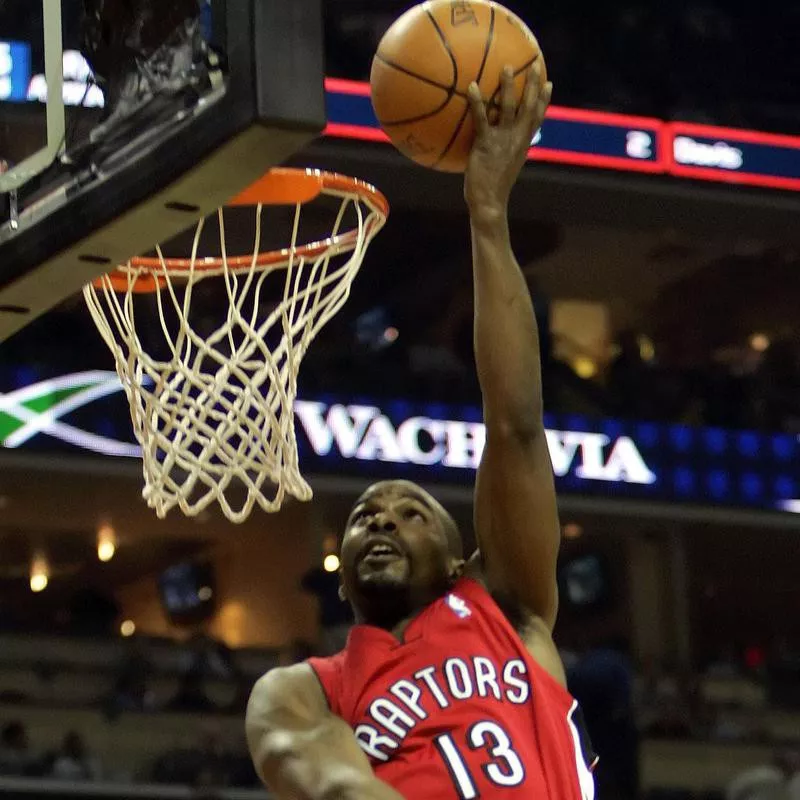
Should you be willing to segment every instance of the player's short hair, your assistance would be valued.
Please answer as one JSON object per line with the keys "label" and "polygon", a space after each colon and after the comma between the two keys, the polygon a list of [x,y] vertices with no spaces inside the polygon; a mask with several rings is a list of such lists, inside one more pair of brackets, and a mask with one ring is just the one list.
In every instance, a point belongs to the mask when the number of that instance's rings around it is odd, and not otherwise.
{"label": "player's short hair", "polygon": [[450,513],[431,494],[414,482],[402,479],[379,481],[366,489],[356,501],[353,507],[368,498],[370,494],[388,486],[396,489],[401,492],[414,496],[423,501],[433,512],[439,520],[446,537],[450,554],[457,559],[463,559],[463,540],[458,526]]}
{"label": "player's short hair", "polygon": [[450,513],[433,497],[429,495],[431,501],[439,517],[447,538],[450,554],[458,559],[463,559],[463,542],[461,534],[457,524]]}

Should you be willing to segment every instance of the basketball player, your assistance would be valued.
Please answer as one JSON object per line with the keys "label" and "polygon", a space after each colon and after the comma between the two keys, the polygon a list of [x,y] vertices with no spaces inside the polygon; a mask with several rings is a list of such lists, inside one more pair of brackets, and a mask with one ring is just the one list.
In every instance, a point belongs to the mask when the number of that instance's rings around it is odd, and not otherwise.
{"label": "basketball player", "polygon": [[475,522],[480,552],[464,562],[461,537],[452,518],[427,492],[407,481],[385,481],[369,487],[353,508],[341,544],[341,594],[353,607],[357,621],[341,654],[270,672],[255,685],[247,712],[247,734],[254,763],[265,784],[279,798],[311,800],[457,800],[487,799],[592,800],[595,791],[576,717],[577,706],[565,688],[565,675],[551,635],[557,612],[556,560],[560,537],[553,477],[543,425],[537,326],[527,286],[510,247],[507,214],[509,196],[549,102],[552,88],[536,67],[529,74],[523,102],[516,111],[511,70],[503,71],[501,116],[493,127],[476,86],[470,87],[470,102],[478,133],[464,183],[471,221],[475,293],[475,354],[483,401],[487,437],[475,491]]}

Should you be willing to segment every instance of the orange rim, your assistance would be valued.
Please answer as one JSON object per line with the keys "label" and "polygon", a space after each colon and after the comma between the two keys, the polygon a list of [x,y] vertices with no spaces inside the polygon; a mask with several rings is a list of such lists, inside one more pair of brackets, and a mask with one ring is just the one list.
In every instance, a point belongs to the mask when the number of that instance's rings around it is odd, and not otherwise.
{"label": "orange rim", "polygon": [[[324,192],[355,194],[373,211],[377,211],[384,221],[389,215],[389,204],[384,195],[371,185],[352,177],[310,169],[274,168],[229,201],[227,206],[286,205],[303,204],[312,201]],[[220,257],[197,257],[194,262],[193,273],[200,274],[221,270],[227,262],[227,268],[233,271],[245,270],[254,266],[262,269],[285,261],[292,251],[297,258],[311,258],[320,256],[334,245],[343,252],[354,247],[358,239],[358,230],[353,229],[330,238],[289,249],[267,251],[257,255],[254,262],[253,255],[231,256],[224,260]],[[129,266],[122,266],[93,282],[94,288],[102,288],[106,280],[115,292],[152,293],[166,286],[168,280],[155,272],[169,271],[180,272],[192,269],[192,258],[135,257],[130,259]],[[129,269],[143,270],[147,273],[135,278],[131,286]]]}

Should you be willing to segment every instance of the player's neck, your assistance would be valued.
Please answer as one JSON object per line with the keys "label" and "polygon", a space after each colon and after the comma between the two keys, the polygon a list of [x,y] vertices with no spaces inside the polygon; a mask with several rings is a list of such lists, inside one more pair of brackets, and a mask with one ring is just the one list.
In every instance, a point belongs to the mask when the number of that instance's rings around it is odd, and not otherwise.
{"label": "player's neck", "polygon": [[392,635],[392,636],[400,641],[404,640],[406,631],[410,624],[421,614],[424,609],[419,609],[419,610],[399,622],[389,631]]}
{"label": "player's neck", "polygon": [[388,632],[395,638],[402,642],[406,630],[413,621],[429,606],[431,601],[408,608],[387,608],[371,607],[368,614],[363,615],[356,613],[356,623],[378,628]]}
{"label": "player's neck", "polygon": [[356,623],[379,628],[388,632],[401,641],[408,626],[422,613],[451,589],[453,583],[436,586],[417,587],[416,590],[408,587],[398,587],[396,591],[385,586],[376,591],[363,590],[353,605]]}
{"label": "player's neck", "polygon": [[381,629],[391,634],[391,636],[399,641],[403,641],[406,631],[409,626],[419,615],[423,609],[420,609],[414,613],[400,620],[385,621],[357,620],[358,623],[364,625]]}

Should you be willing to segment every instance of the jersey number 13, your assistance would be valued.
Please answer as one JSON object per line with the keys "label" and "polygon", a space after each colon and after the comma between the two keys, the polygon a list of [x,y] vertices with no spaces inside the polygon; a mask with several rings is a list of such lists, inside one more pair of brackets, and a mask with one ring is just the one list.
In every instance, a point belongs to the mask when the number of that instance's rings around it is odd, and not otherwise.
{"label": "jersey number 13", "polygon": [[[469,727],[466,737],[466,747],[473,751],[484,750],[489,758],[480,767],[486,778],[495,786],[514,787],[523,783],[525,779],[524,766],[507,732],[497,723],[490,721],[481,721]],[[435,744],[447,767],[461,800],[477,800],[480,796],[474,776],[452,734],[448,733],[436,737]],[[595,800],[594,778],[584,758],[580,730],[574,718],[578,705],[574,702],[567,719],[574,747],[578,781],[582,800]]]}
{"label": "jersey number 13", "polygon": [[[507,733],[500,725],[490,721],[481,721],[470,727],[466,737],[466,745],[471,751],[485,750],[490,759],[480,766],[487,779],[494,785],[505,787],[512,787],[521,784],[525,777],[524,767]],[[475,800],[480,796],[474,778],[451,734],[443,734],[435,738],[435,744],[446,764],[462,800]]]}

